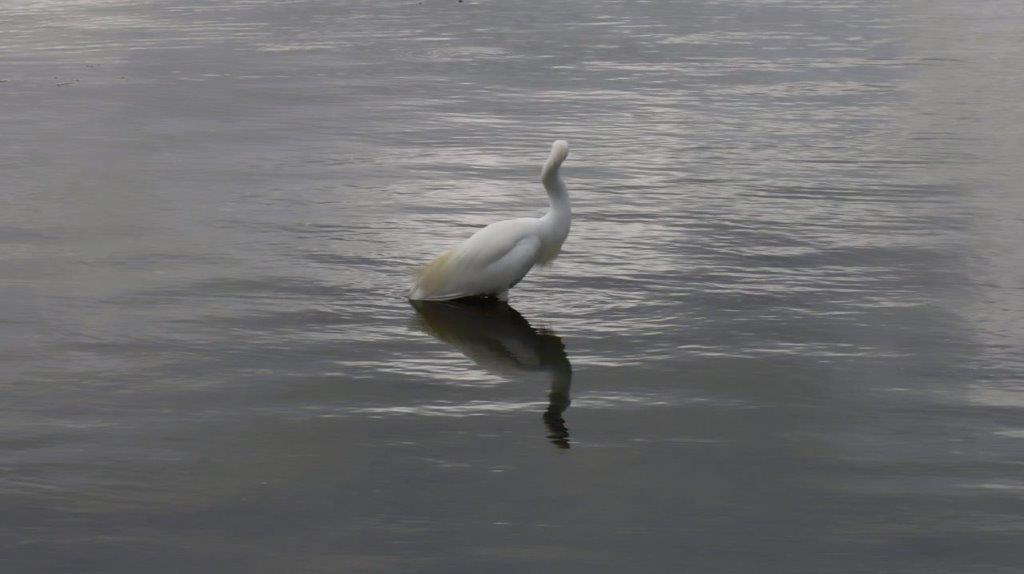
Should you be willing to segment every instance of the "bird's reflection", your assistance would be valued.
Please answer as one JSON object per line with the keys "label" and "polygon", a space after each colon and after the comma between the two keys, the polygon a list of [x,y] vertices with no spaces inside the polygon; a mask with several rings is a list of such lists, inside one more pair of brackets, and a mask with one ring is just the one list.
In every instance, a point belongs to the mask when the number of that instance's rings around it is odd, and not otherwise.
{"label": "bird's reflection", "polygon": [[505,378],[517,378],[527,373],[540,372],[550,379],[549,403],[543,417],[551,442],[560,448],[570,448],[569,432],[561,414],[569,407],[572,367],[560,337],[548,331],[534,329],[522,315],[507,303],[489,298],[453,301],[411,301],[418,315],[420,329],[457,349],[481,367]]}

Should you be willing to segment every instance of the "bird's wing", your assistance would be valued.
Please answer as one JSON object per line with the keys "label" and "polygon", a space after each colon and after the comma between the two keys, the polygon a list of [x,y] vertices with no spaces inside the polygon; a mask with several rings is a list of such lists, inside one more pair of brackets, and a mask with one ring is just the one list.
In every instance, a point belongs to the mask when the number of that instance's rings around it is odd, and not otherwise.
{"label": "bird's wing", "polygon": [[505,282],[507,286],[518,281],[533,266],[540,243],[536,235],[537,219],[523,218],[498,222],[480,230],[460,245],[444,253],[424,268],[411,296],[420,299],[447,299],[480,294]]}
{"label": "bird's wing", "polygon": [[511,250],[487,268],[489,274],[506,289],[510,288],[519,282],[530,270],[536,264],[541,245],[540,239],[535,235],[527,235],[520,239]]}
{"label": "bird's wing", "polygon": [[477,269],[481,269],[499,261],[517,246],[522,239],[536,235],[538,220],[529,218],[520,218],[496,222],[478,231],[465,241],[454,249],[457,255],[464,265]]}

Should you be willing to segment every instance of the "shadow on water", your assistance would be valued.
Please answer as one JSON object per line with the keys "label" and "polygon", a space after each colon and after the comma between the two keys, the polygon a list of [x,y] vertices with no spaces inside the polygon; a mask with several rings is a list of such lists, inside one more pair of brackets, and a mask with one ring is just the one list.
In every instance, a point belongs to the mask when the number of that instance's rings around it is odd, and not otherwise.
{"label": "shadow on water", "polygon": [[482,368],[510,380],[519,379],[528,374],[543,373],[550,381],[549,403],[543,417],[551,442],[560,448],[570,448],[569,432],[562,414],[569,407],[572,370],[562,339],[550,331],[534,328],[516,309],[504,302],[491,299],[465,299],[456,301],[415,301],[411,303],[418,314],[418,325],[426,333],[454,347]]}

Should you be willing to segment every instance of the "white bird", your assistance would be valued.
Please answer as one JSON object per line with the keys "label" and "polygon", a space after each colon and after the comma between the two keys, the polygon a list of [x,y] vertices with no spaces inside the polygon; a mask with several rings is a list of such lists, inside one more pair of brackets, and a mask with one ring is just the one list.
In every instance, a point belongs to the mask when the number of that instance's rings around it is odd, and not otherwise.
{"label": "white bird", "polygon": [[508,290],[519,282],[536,265],[548,264],[556,258],[570,230],[571,210],[567,190],[558,170],[570,151],[567,142],[560,140],[553,143],[549,157],[541,170],[541,180],[550,199],[550,209],[542,218],[519,218],[497,222],[478,231],[463,243],[443,253],[422,269],[407,298],[414,300],[448,300],[476,296],[493,296],[507,301]]}

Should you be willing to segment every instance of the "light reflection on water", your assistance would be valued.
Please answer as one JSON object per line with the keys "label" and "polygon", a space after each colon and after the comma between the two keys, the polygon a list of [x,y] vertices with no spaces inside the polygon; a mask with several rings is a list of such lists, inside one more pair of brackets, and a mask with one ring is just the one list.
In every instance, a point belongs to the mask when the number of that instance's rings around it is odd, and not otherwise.
{"label": "light reflection on water", "polygon": [[[134,571],[163,563],[168,571],[238,570],[380,571],[537,570],[552,566],[571,571],[1016,572],[1021,561],[1019,485],[1024,331],[1021,168],[1024,85],[1019,2],[820,1],[570,2],[82,1],[17,0],[5,4],[0,71],[0,330],[1,390],[0,563],[13,571]],[[404,300],[412,269],[489,222],[542,213],[546,200],[536,176],[552,139],[573,144],[565,170],[576,219],[564,252],[552,268],[534,271],[512,294],[512,307],[410,306]]]}

